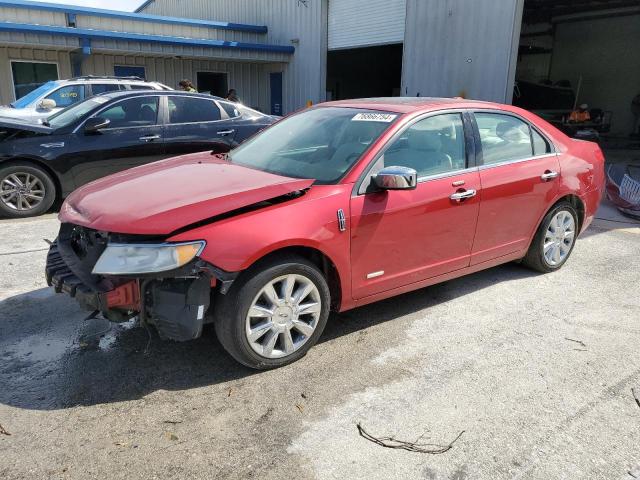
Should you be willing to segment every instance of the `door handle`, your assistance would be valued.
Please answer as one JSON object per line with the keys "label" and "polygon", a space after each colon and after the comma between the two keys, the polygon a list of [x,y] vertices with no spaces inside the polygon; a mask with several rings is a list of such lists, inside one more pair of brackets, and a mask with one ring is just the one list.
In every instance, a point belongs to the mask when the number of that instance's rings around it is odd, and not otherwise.
{"label": "door handle", "polygon": [[544,181],[550,180],[555,178],[559,176],[558,172],[549,170],[546,170],[541,176],[541,180]]}
{"label": "door handle", "polygon": [[234,133],[235,131],[234,129],[231,129],[227,130],[217,131],[217,134],[223,136],[225,136]]}
{"label": "door handle", "polygon": [[460,191],[450,195],[450,199],[454,201],[459,202],[468,198],[474,197],[477,193],[475,189],[467,189],[469,190]]}
{"label": "door handle", "polygon": [[157,135],[151,135],[139,137],[139,140],[146,142],[150,142],[161,138],[161,136],[156,134]]}

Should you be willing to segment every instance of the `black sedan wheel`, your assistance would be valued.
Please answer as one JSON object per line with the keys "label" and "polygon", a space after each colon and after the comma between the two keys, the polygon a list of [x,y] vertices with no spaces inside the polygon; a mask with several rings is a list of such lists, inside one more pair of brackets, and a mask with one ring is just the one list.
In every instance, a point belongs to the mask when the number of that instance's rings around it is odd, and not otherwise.
{"label": "black sedan wheel", "polygon": [[55,186],[50,176],[37,166],[14,164],[0,168],[0,216],[15,218],[31,217],[45,213],[52,205],[56,197]]}

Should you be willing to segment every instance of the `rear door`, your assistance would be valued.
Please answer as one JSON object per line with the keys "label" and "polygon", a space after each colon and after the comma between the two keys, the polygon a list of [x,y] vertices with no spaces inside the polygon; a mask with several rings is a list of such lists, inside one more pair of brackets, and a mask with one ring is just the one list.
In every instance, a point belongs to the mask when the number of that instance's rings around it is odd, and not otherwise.
{"label": "rear door", "polygon": [[171,156],[203,151],[227,151],[233,143],[235,131],[231,121],[223,119],[223,115],[221,109],[213,99],[185,96],[171,95],[166,97],[168,104],[167,117],[163,135],[165,142],[167,153]]}
{"label": "rear door", "polygon": [[162,139],[162,127],[158,124],[160,100],[159,96],[141,96],[125,99],[112,103],[93,116],[110,120],[109,126],[97,132],[86,133],[81,123],[70,145],[73,149],[68,158],[71,165],[76,185],[80,185],[101,177],[126,169],[155,161],[166,157]]}
{"label": "rear door", "polygon": [[525,120],[515,115],[496,111],[476,111],[475,115],[477,147],[480,153],[480,177],[482,189],[478,226],[471,261],[472,265],[527,249],[538,222],[543,213],[555,196],[558,189],[560,169],[559,161],[551,143]]}
{"label": "rear door", "polygon": [[[480,188],[479,174],[474,164],[474,145],[470,125],[461,111],[428,116],[413,123],[390,142],[367,175],[365,183],[351,200],[351,244],[352,286],[354,298],[361,298],[464,268],[469,265],[479,208]],[[415,169],[418,173],[418,184],[415,190],[375,191],[365,185],[375,172],[386,166],[403,166]]]}

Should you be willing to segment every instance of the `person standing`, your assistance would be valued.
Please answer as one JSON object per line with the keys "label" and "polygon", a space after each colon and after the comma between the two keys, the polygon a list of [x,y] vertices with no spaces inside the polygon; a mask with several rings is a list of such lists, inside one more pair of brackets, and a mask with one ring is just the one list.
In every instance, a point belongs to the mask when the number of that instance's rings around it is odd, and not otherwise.
{"label": "person standing", "polygon": [[236,103],[240,103],[240,100],[235,89],[230,89],[228,92],[226,97],[225,98],[230,101]]}
{"label": "person standing", "polygon": [[181,90],[192,93],[197,93],[197,91],[191,81],[187,79],[183,79],[178,84]]}

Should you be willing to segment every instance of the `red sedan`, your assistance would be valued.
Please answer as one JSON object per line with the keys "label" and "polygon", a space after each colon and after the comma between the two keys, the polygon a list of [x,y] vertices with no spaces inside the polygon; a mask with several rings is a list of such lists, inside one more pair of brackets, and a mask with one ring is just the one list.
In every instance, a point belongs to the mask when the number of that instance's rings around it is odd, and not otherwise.
{"label": "red sedan", "polygon": [[237,361],[254,368],[273,368],[300,359],[318,339],[324,329],[330,310],[342,311],[514,260],[543,273],[560,269],[569,257],[579,234],[590,224],[600,201],[604,182],[603,155],[597,144],[571,139],[538,117],[517,107],[456,99],[392,98],[329,102],[285,118],[226,155],[192,154],[135,168],[88,184],[69,195],[60,212],[61,230],[50,251],[46,271],[49,284],[75,297],[84,307],[117,322],[138,316],[141,322],[155,326],[163,339],[186,340],[200,336],[203,324],[212,322],[223,346]]}

